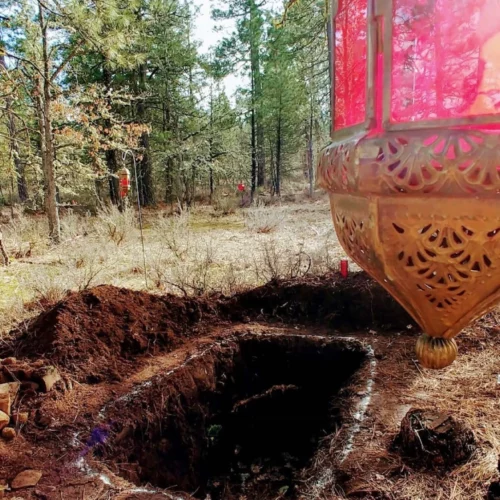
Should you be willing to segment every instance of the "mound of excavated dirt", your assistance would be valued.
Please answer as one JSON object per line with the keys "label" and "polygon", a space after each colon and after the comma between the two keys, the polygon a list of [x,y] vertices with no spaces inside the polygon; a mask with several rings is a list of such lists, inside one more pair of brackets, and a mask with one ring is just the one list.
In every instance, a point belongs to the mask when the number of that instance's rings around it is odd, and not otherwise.
{"label": "mound of excavated dirt", "polygon": [[345,280],[336,274],[285,281],[276,281],[255,289],[229,297],[214,297],[206,299],[179,297],[171,295],[160,296],[106,285],[79,293],[74,293],[21,328],[14,335],[13,349],[0,351],[0,357],[14,356],[31,359],[45,358],[79,382],[96,383],[106,380],[120,380],[131,371],[134,359],[143,354],[152,355],[177,348],[189,337],[196,336],[215,326],[220,319],[232,321],[259,319],[320,324],[348,331],[378,327],[404,329],[412,321],[405,311],[379,286],[364,273],[355,273]]}
{"label": "mound of excavated dirt", "polygon": [[195,326],[208,311],[201,301],[168,295],[163,297],[105,285],[80,293],[73,293],[30,323],[15,340],[15,355],[32,359],[42,357],[50,359],[51,363],[69,371],[73,377],[82,382],[97,383],[104,379],[121,380],[131,359],[140,354],[169,350],[182,343],[182,337],[196,333]]}
{"label": "mound of excavated dirt", "polygon": [[350,274],[345,280],[338,272],[319,277],[314,276],[291,280],[273,281],[263,286],[236,295],[228,300],[221,306],[221,310],[232,319],[238,321],[247,316],[255,319],[274,318],[285,322],[296,321],[318,324],[348,331],[381,327],[385,329],[404,329],[409,325],[416,325],[408,313],[378,284],[364,272]]}

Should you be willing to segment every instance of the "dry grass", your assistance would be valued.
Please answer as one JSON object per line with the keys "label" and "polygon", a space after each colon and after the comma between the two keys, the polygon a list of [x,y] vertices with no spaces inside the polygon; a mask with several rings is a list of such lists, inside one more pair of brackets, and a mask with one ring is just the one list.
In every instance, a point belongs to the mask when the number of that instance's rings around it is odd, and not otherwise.
{"label": "dry grass", "polygon": [[[229,215],[221,215],[226,210],[217,205],[215,209],[207,207],[173,216],[158,211],[145,213],[144,234],[146,269],[145,273],[137,216],[133,210],[123,213],[112,207],[100,211],[96,217],[66,213],[61,218],[63,241],[58,247],[50,247],[47,237],[46,218],[16,214],[16,218],[1,226],[7,251],[13,260],[8,268],[0,267],[0,331],[6,332],[13,323],[60,299],[70,290],[81,290],[100,284],[109,284],[154,292],[200,295],[213,292],[233,293],[243,288],[258,285],[276,277],[290,277],[322,272],[334,266],[341,251],[333,231],[327,201],[275,207],[229,210]],[[234,208],[234,199],[227,202]]]}
{"label": "dry grass", "polygon": [[245,212],[245,225],[250,231],[262,234],[267,234],[276,231],[285,222],[286,212],[279,207],[271,209],[263,207],[258,207],[256,208],[251,208]]}

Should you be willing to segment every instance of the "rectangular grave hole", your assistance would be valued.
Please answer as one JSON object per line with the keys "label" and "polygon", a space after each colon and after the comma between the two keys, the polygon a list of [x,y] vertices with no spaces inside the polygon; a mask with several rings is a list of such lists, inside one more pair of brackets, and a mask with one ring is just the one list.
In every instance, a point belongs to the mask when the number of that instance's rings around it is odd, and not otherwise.
{"label": "rectangular grave hole", "polygon": [[109,416],[111,420],[118,421],[115,438],[98,453],[118,473],[137,484],[147,484],[189,493],[196,498],[217,500],[236,498],[272,499],[281,494],[288,498],[298,498],[301,470],[309,466],[324,437],[334,432],[341,423],[339,391],[360,367],[367,355],[361,344],[355,341],[298,335],[249,335],[234,341],[224,342],[170,375],[156,378],[148,390],[115,407]]}

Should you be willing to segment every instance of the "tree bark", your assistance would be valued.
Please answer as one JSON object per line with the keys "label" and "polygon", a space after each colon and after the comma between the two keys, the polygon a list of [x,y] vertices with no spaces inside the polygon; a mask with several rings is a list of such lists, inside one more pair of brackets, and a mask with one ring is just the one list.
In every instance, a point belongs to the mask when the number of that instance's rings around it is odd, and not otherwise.
{"label": "tree bark", "polygon": [[258,117],[257,122],[257,153],[258,175],[257,184],[260,188],[265,185],[265,174],[266,158],[264,144],[264,130],[262,124],[262,115],[260,111],[256,113]]}
{"label": "tree bark", "polygon": [[[154,195],[153,180],[152,163],[151,159],[149,133],[145,131],[141,136],[140,143],[143,151],[141,160],[137,162],[139,173],[139,184],[138,188],[141,204],[144,206],[149,206],[155,204]],[[142,64],[139,68],[139,92],[144,93],[146,89],[146,65]],[[137,109],[139,119],[142,123],[146,123],[146,113],[145,96],[143,95],[139,101]]]}
{"label": "tree bark", "polygon": [[[28,189],[25,174],[25,170],[24,165],[20,157],[20,151],[17,139],[17,129],[14,115],[12,111],[12,97],[6,97],[6,108],[8,119],[9,141],[10,149],[12,156],[17,179],[17,183],[18,195],[21,202],[25,202],[28,198]],[[0,55],[0,68],[6,70],[5,56],[2,52]]]}
{"label": "tree bark", "polygon": [[[112,204],[116,205],[120,205],[121,201],[119,193],[119,182],[115,175],[122,166],[120,151],[113,149],[106,149],[105,154],[106,164],[108,168],[109,192],[109,196]],[[108,66],[108,62],[106,58],[104,58],[103,65],[103,80],[106,91],[106,97],[107,103],[111,108],[112,102],[110,92],[112,89],[112,74]],[[104,123],[105,129],[111,130],[111,120],[106,119]]]}
{"label": "tree bark", "polygon": [[14,167],[16,174],[18,195],[21,202],[23,203],[27,201],[29,196],[28,193],[28,189],[25,174],[25,168],[20,156],[20,151],[16,137],[17,133],[16,125],[14,117],[10,109],[11,103],[9,99],[7,102],[7,110],[9,122],[9,133],[11,144],[11,149],[13,156]]}
{"label": "tree bark", "polygon": [[43,67],[42,73],[43,77],[38,76],[37,83],[36,95],[39,129],[41,140],[41,150],[42,168],[44,176],[45,209],[48,217],[49,227],[49,236],[53,243],[58,244],[60,241],[60,225],[58,208],[57,203],[57,193],[54,166],[54,148],[52,131],[51,112],[50,106],[51,104],[50,65],[48,43],[47,24],[44,18],[44,8],[41,2],[38,2],[39,12],[39,22],[41,30]]}
{"label": "tree bark", "polygon": [[[250,68],[252,84],[251,95],[252,93],[252,172],[253,172],[255,161],[255,178],[256,186],[260,187],[264,185],[265,181],[265,160],[264,137],[264,130],[262,124],[261,100],[262,88],[262,84],[260,70],[260,36],[258,22],[258,8],[254,0],[250,0]],[[253,178],[254,174],[252,173],[252,185],[254,180]],[[253,190],[252,195],[252,199],[255,191]]]}
{"label": "tree bark", "polygon": [[9,258],[7,254],[3,245],[2,234],[0,231],[0,254],[2,257],[3,264],[4,266],[8,266],[10,262],[9,263]]}
{"label": "tree bark", "polygon": [[[256,122],[255,115],[256,115],[254,102],[252,103],[251,118],[251,199],[253,202],[257,186],[257,161],[256,138]],[[254,82],[252,78],[252,96],[253,94],[253,88]]]}
{"label": "tree bark", "polygon": [[312,198],[314,194],[314,161],[313,138],[314,110],[313,107],[313,96],[311,92],[310,109],[310,118],[308,136],[308,147],[307,152],[308,160],[308,164],[309,190],[309,194]]}
{"label": "tree bark", "polygon": [[275,189],[275,193],[277,196],[281,196],[281,174],[282,152],[282,122],[281,109],[278,115],[277,132],[276,157],[276,172]]}

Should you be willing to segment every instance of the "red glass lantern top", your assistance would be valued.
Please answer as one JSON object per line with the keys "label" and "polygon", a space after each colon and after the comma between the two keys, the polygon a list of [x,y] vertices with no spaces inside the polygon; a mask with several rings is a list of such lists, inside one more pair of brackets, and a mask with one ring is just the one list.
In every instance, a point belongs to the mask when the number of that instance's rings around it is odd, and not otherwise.
{"label": "red glass lantern top", "polygon": [[[406,123],[419,122],[430,124],[446,119],[448,125],[467,125],[472,117],[485,116],[482,124],[491,128],[487,118],[500,113],[500,0],[374,0],[374,12],[370,13],[367,0],[337,0],[334,18],[333,54],[334,60],[334,131],[368,123],[373,127],[401,126]],[[374,88],[372,104],[367,93],[370,88]],[[367,120],[371,114],[376,120]],[[370,43],[378,46],[371,49]],[[374,30],[369,37],[370,28]]]}
{"label": "red glass lantern top", "polygon": [[334,99],[335,118],[334,122],[336,130],[356,125],[364,122],[366,113],[367,50],[367,0],[339,1],[336,19],[334,41],[335,46],[334,53],[335,84]]}
{"label": "red glass lantern top", "polygon": [[500,35],[500,2],[496,0],[393,0],[393,62],[391,106],[391,122],[458,118],[465,116],[500,113]]}

